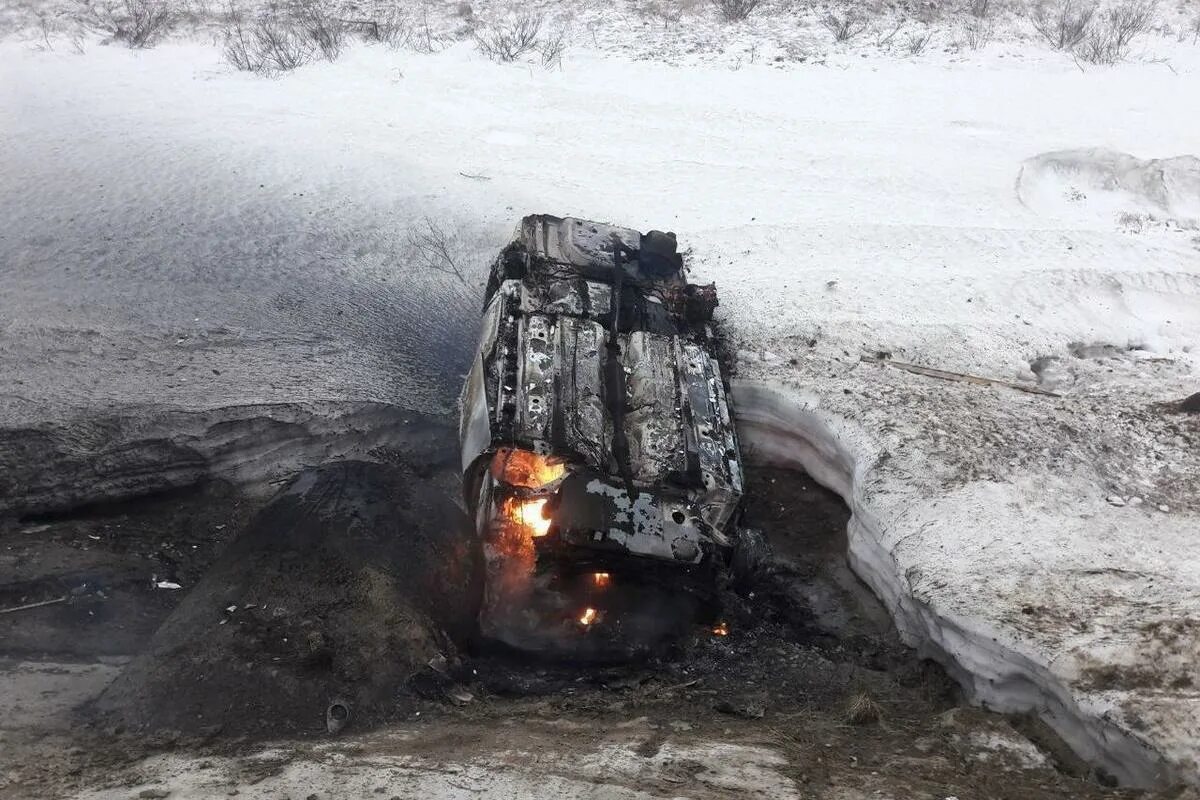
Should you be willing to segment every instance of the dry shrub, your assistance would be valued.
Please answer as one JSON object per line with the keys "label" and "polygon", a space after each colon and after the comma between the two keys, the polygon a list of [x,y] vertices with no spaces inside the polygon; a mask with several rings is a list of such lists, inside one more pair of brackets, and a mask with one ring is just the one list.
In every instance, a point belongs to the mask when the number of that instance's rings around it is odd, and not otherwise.
{"label": "dry shrub", "polygon": [[447,46],[447,42],[440,36],[434,32],[430,24],[428,8],[424,8],[422,14],[420,23],[413,26],[407,42],[408,47],[417,52],[425,54],[433,54],[441,51]]}
{"label": "dry shrub", "polygon": [[319,0],[306,0],[296,9],[295,20],[302,33],[314,47],[327,61],[335,61],[341,54],[344,44],[346,24],[341,20],[332,16],[326,6]]}
{"label": "dry shrub", "polygon": [[550,69],[561,65],[563,56],[569,44],[570,34],[570,29],[568,25],[563,25],[543,40],[540,47],[541,62],[543,67]]}
{"label": "dry shrub", "polygon": [[223,54],[226,60],[237,69],[267,75],[274,75],[294,69],[311,61],[314,55],[314,47],[299,28],[275,17],[263,17],[246,26],[239,16],[232,19],[224,33]]}
{"label": "dry shrub", "polygon": [[641,4],[638,9],[640,15],[651,17],[662,21],[664,28],[678,25],[682,19],[683,9],[680,4],[669,0],[650,0]]}
{"label": "dry shrub", "polygon": [[712,0],[722,19],[728,22],[735,22],[744,20],[761,5],[762,0]]}
{"label": "dry shrub", "polygon": [[877,47],[883,48],[889,46],[894,38],[907,23],[907,19],[901,18],[896,23],[891,29],[881,29],[877,34],[875,38],[875,43]]}
{"label": "dry shrub", "polygon": [[972,50],[979,50],[991,41],[995,31],[995,23],[992,19],[984,17],[972,17],[963,22],[962,29],[963,42]]}
{"label": "dry shrub", "polygon": [[977,19],[986,19],[992,16],[993,6],[993,0],[968,0],[966,12],[971,16]]}
{"label": "dry shrub", "polygon": [[876,724],[882,720],[882,709],[868,692],[862,691],[855,694],[848,704],[845,712],[846,720],[852,724],[859,725]]}
{"label": "dry shrub", "polygon": [[830,10],[821,19],[821,24],[833,34],[835,41],[840,42],[849,41],[864,32],[868,27],[866,21],[853,11],[847,11],[840,16]]}
{"label": "dry shrub", "polygon": [[542,15],[522,13],[503,21],[495,24],[483,30],[477,30],[474,35],[478,50],[490,60],[500,63],[509,63],[537,49],[540,43],[539,38],[544,19]]}
{"label": "dry shrub", "polygon": [[369,41],[379,42],[393,48],[399,48],[409,43],[412,32],[407,20],[403,13],[397,8],[387,8],[366,19],[351,21],[352,26],[365,38]]}
{"label": "dry shrub", "polygon": [[367,38],[390,43],[406,40],[407,31],[400,16],[387,14],[371,19],[341,19],[333,14],[333,7],[322,0],[304,0],[286,11],[271,8],[248,22],[237,8],[231,5],[226,15],[226,24],[222,32],[222,50],[225,60],[237,69],[268,75],[275,75],[295,69],[318,58],[335,61],[344,50],[347,33],[357,31]]}
{"label": "dry shrub", "polygon": [[110,34],[114,40],[122,41],[132,48],[147,48],[158,42],[176,24],[176,16],[164,0],[120,0],[120,2],[107,2],[99,5],[89,2],[82,4],[80,22],[86,26]]}
{"label": "dry shrub", "polygon": [[1078,0],[1049,0],[1038,5],[1033,12],[1032,22],[1035,29],[1053,48],[1059,50],[1072,50],[1082,42],[1086,36],[1092,19],[1096,12],[1096,5]]}
{"label": "dry shrub", "polygon": [[1112,64],[1124,59],[1134,39],[1149,29],[1155,22],[1156,4],[1154,0],[1128,0],[1110,8],[1097,20],[1093,21],[1083,41],[1077,50],[1077,56],[1090,63],[1103,64]]}
{"label": "dry shrub", "polygon": [[1134,39],[1149,30],[1156,22],[1156,0],[1125,0],[1099,13],[1095,4],[1081,4],[1076,0],[1056,0],[1039,6],[1034,15],[1033,22],[1035,29],[1056,49],[1071,51],[1076,58],[1095,64],[1113,64],[1125,58]]}
{"label": "dry shrub", "polygon": [[932,40],[933,36],[933,31],[910,33],[905,43],[905,48],[909,54],[914,56],[921,55],[925,51]]}

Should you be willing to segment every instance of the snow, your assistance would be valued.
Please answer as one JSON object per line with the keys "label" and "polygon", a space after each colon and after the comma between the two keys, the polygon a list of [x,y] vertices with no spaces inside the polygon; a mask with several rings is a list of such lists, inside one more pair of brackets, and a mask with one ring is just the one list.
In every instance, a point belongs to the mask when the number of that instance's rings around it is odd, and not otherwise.
{"label": "snow", "polygon": [[[1013,466],[1008,455],[969,430],[971,423],[1003,421],[1026,426],[1039,440],[1071,418],[1055,408],[1041,409],[1045,423],[1030,423],[1034,400],[997,403],[997,397],[971,398],[977,389],[887,385],[888,373],[876,376],[887,402],[865,414],[840,397],[746,382],[735,386],[745,448],[766,462],[801,467],[844,496],[854,514],[849,527],[850,565],[888,606],[904,639],[945,664],[975,700],[997,711],[1036,710],[1079,753],[1127,783],[1146,785],[1165,778],[1193,774],[1199,703],[1191,690],[1197,642],[1192,620],[1200,571],[1191,555],[1197,526],[1194,512],[1169,517],[1132,508],[1112,509],[1094,484],[1096,466],[1079,459],[1065,472],[1036,458]],[[900,409],[922,407],[926,411],[946,405],[968,405],[940,419],[953,436],[980,443],[974,450],[917,452],[928,439]],[[965,462],[1000,473],[970,478],[947,470]],[[1098,416],[1087,435],[1103,439],[1110,420]],[[864,385],[839,378],[829,390]],[[1137,431],[1134,440],[1154,440],[1151,432]],[[888,425],[885,436],[870,433]]]}
{"label": "snow", "polygon": [[1015,735],[1003,735],[993,732],[971,734],[968,738],[971,744],[978,749],[977,759],[983,761],[994,757],[1007,758],[1021,768],[1031,769],[1046,765],[1047,757],[1029,741]]}
{"label": "snow", "polygon": [[[489,63],[463,44],[431,56],[356,45],[336,64],[315,64],[272,81],[230,71],[210,45],[172,41],[145,53],[110,47],[40,52],[13,41],[1,43],[0,262],[5,265],[0,371],[21,377],[0,396],[0,416],[12,425],[101,406],[146,403],[195,408],[235,403],[353,399],[451,410],[476,324],[470,296],[413,269],[407,235],[426,215],[445,221],[475,275],[521,215],[539,211],[677,231],[700,281],[717,281],[725,326],[742,356],[735,396],[751,456],[802,465],[843,494],[852,510],[850,563],[891,609],[904,637],[948,666],[978,701],[1001,710],[1037,710],[1081,753],[1131,784],[1198,775],[1200,635],[1200,459],[1195,421],[1154,406],[1196,392],[1200,335],[1200,245],[1194,223],[1197,139],[1200,50],[1166,42],[1172,66],[1144,61],[1082,71],[1062,56],[1001,57],[1002,51],[918,59],[831,53],[823,65],[662,65],[576,47],[561,71]],[[879,352],[922,365],[1052,388],[1061,398],[917,376],[858,358]],[[1147,189],[1146,159],[1174,159],[1167,203]],[[1115,163],[1141,165],[1134,185],[1106,180]]]}
{"label": "snow", "polygon": [[[239,796],[256,800],[283,797],[398,797],[406,799],[457,800],[482,796],[536,800],[540,798],[635,800],[684,796],[701,800],[730,797],[801,798],[795,782],[783,773],[788,761],[769,748],[709,740],[663,744],[652,757],[644,753],[646,737],[654,731],[644,719],[621,725],[583,747],[566,745],[552,723],[514,719],[485,735],[473,730],[458,734],[472,746],[452,748],[454,738],[438,753],[439,743],[422,744],[422,728],[356,738],[352,746],[340,741],[307,748],[270,747],[254,758],[196,757],[180,754],[153,755],[138,764],[144,785],[86,790],[72,796],[77,800],[123,800],[149,788],[188,798],[226,797],[235,785]],[[246,781],[255,761],[261,761],[265,775]]]}

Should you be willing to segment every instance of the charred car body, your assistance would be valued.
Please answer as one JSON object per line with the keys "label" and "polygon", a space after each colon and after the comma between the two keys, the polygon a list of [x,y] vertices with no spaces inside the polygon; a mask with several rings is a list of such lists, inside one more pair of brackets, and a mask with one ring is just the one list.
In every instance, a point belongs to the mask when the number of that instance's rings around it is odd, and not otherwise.
{"label": "charred car body", "polygon": [[465,495],[484,544],[488,574],[480,629],[485,636],[526,650],[578,649],[581,632],[602,652],[607,644],[648,642],[660,637],[665,618],[696,613],[711,597],[730,553],[732,530],[743,487],[741,462],[710,323],[716,301],[715,288],[687,284],[673,234],[637,231],[573,219],[541,215],[526,217],[492,268],[486,292],[479,351],[463,390],[460,434]]}

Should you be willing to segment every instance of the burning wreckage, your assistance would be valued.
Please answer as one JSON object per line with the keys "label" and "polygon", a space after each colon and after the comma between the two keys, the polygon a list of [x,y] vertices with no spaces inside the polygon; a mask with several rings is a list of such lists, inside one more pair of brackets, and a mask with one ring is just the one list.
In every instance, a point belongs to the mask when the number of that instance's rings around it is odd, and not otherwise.
{"label": "burning wreckage", "polygon": [[714,603],[731,557],[744,478],[710,322],[717,301],[714,287],[687,284],[673,233],[637,231],[574,219],[540,215],[526,217],[493,266],[485,297],[479,352],[463,389],[460,433],[465,496],[484,546],[487,574],[480,628],[486,638],[525,650],[599,656],[649,649],[664,642],[686,622],[716,624]]}

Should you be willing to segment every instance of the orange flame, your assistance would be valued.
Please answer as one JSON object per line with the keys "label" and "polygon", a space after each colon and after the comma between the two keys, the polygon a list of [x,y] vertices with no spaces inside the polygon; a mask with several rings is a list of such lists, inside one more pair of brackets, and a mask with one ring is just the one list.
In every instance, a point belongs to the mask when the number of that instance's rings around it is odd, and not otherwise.
{"label": "orange flame", "polygon": [[596,572],[592,574],[593,585],[599,588],[606,588],[612,583],[611,574],[607,572]]}
{"label": "orange flame", "polygon": [[506,498],[502,503],[501,512],[509,519],[526,528],[533,537],[541,537],[548,534],[551,521],[545,515],[546,498],[539,498],[523,500],[518,498]]}
{"label": "orange flame", "polygon": [[566,464],[550,462],[548,458],[526,450],[503,448],[496,451],[492,459],[491,470],[494,478],[510,485],[534,489],[542,488],[561,478],[566,472]]}
{"label": "orange flame", "polygon": [[720,620],[712,629],[712,634],[716,636],[727,636],[730,631],[726,622]]}
{"label": "orange flame", "polygon": [[580,624],[586,627],[594,623],[598,617],[598,613],[596,609],[588,607],[582,613],[578,620]]}

